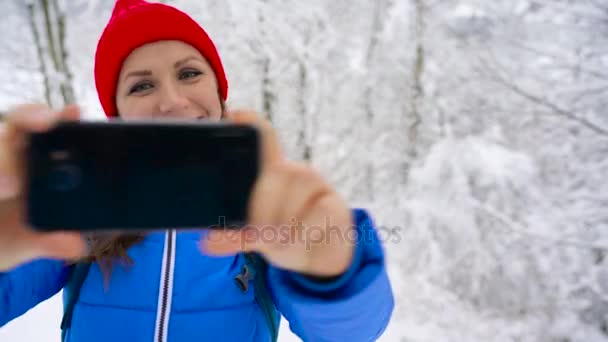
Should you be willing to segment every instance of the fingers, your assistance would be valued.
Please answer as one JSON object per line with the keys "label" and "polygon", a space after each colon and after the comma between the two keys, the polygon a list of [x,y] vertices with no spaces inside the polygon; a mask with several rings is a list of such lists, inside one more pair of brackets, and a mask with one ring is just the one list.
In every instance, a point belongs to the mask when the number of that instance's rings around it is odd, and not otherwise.
{"label": "fingers", "polygon": [[276,165],[273,168],[268,168],[262,172],[255,184],[249,200],[248,215],[247,221],[249,225],[257,226],[262,225],[277,224],[281,222],[280,216],[282,207],[286,204],[285,201],[286,192],[289,191],[289,184],[291,180],[290,174],[283,171],[283,167]]}
{"label": "fingers", "polygon": [[241,228],[243,229],[227,230],[229,229],[215,230],[210,231],[200,243],[200,247],[204,253],[214,255],[229,255],[251,250],[247,241],[247,234],[246,232],[247,228]]}
{"label": "fingers", "polygon": [[23,131],[30,130],[40,130],[47,126],[49,121],[46,117],[49,110],[45,105],[24,105],[16,108],[7,114],[6,121],[0,132],[0,199],[14,198],[18,191],[17,179],[19,174],[19,168],[18,153],[19,147],[23,145]]}
{"label": "fingers", "polygon": [[24,208],[20,200],[9,200],[0,202],[0,245],[7,244],[4,249],[20,251],[16,253],[24,253],[30,257],[39,257],[41,256],[62,258],[67,257],[71,258],[81,256],[86,252],[86,243],[79,232],[66,232],[62,231],[45,233],[37,231],[26,225],[24,221]]}
{"label": "fingers", "polygon": [[55,233],[44,234],[36,237],[34,245],[35,247],[35,254],[56,258],[68,259],[81,257],[85,255],[87,251],[86,248],[86,244],[80,234],[68,232],[57,232]]}
{"label": "fingers", "polygon": [[[204,251],[213,254],[223,255],[246,251],[255,251],[270,254],[284,247],[282,241],[293,233],[292,230],[297,229],[313,206],[318,206],[321,201],[332,193],[331,189],[313,169],[307,165],[284,161],[266,170],[261,176],[256,184],[250,200],[248,223],[247,227],[239,230],[218,230],[209,232],[206,239],[202,244]],[[332,218],[316,217],[313,220],[325,223]]]}
{"label": "fingers", "polygon": [[249,225],[239,229],[212,230],[205,235],[205,238],[200,241],[200,247],[204,253],[214,255],[229,255],[244,252],[249,252],[254,251],[262,253],[271,252],[276,249],[276,245],[283,236],[281,234],[286,232],[282,230],[283,227],[276,225]]}
{"label": "fingers", "polygon": [[[286,228],[285,223],[291,222],[290,214],[285,210],[294,195],[293,191],[299,191],[291,185],[295,182],[294,173],[289,171],[291,163],[284,161],[272,165],[264,170],[255,185],[250,198],[248,212],[248,225],[242,232],[242,236],[237,236],[239,245],[241,251],[252,251],[265,252],[278,242],[278,237],[283,229]],[[270,238],[264,234],[270,235]]]}
{"label": "fingers", "polygon": [[25,143],[26,135],[31,132],[40,132],[48,130],[61,121],[71,121],[80,119],[80,112],[77,106],[73,105],[65,107],[62,111],[52,111],[46,105],[32,104],[16,107],[7,114],[5,123],[0,128],[0,269],[5,269],[38,257],[67,258],[75,258],[86,254],[86,245],[78,233],[42,233],[31,230],[24,221],[23,208],[23,203],[21,199],[21,188],[23,179],[23,162],[22,155]]}
{"label": "fingers", "polygon": [[47,106],[38,104],[30,104],[17,107],[7,114],[6,124],[0,130],[0,199],[14,198],[18,193],[21,186],[22,168],[21,152],[24,146],[25,134],[29,132],[39,132],[48,130],[61,120],[70,121],[74,121],[80,119],[80,109],[75,105],[66,106],[62,111],[52,111]]}
{"label": "fingers", "polygon": [[26,131],[45,131],[61,120],[72,121],[80,119],[80,111],[78,105],[69,105],[59,111],[51,110],[48,106],[39,104],[28,104],[26,105],[19,106],[7,113],[7,122],[9,126],[13,126],[19,130]]}
{"label": "fingers", "polygon": [[67,105],[63,110],[59,112],[59,119],[63,121],[79,121],[81,117],[81,113],[80,109],[77,105],[73,104],[69,105]]}
{"label": "fingers", "polygon": [[320,200],[332,193],[332,189],[314,169],[308,165],[300,163],[290,162],[286,171],[289,175],[290,181],[290,192],[285,196],[284,200],[286,204],[281,213],[283,216],[278,219],[282,222],[288,222],[301,220],[306,212],[312,207],[316,205]]}
{"label": "fingers", "polygon": [[[298,226],[303,220],[312,221],[324,224],[328,221],[318,215],[311,215],[312,208],[322,206],[323,200],[331,197],[332,189],[313,168],[305,164],[289,162],[283,157],[276,132],[269,123],[253,113],[244,111],[227,112],[227,119],[233,123],[254,125],[259,131],[261,137],[262,169],[251,194],[249,201],[247,227],[237,230],[214,230],[209,232],[201,242],[201,247],[206,254],[225,255],[249,251],[255,251],[271,257],[276,256],[275,261],[296,264],[298,260],[286,261],[285,256],[285,250],[292,247],[282,241],[285,234],[291,234],[302,227]],[[315,212],[325,213],[325,210],[315,210]]]}
{"label": "fingers", "polygon": [[226,113],[228,121],[239,124],[247,124],[252,125],[257,128],[260,133],[261,139],[262,169],[276,162],[281,161],[283,157],[278,138],[276,132],[270,123],[254,113],[245,111],[235,111]]}
{"label": "fingers", "polygon": [[207,253],[218,255],[225,255],[247,251],[254,251],[263,252],[267,244],[273,241],[264,241],[263,236],[264,230],[275,229],[280,226],[282,209],[285,204],[285,197],[290,188],[289,185],[290,180],[289,173],[281,171],[281,167],[273,167],[264,171],[258,179],[250,196],[247,222],[247,226],[243,228],[231,230],[229,229],[213,230],[209,232],[201,243],[201,248]]}
{"label": "fingers", "polygon": [[62,259],[77,259],[86,256],[86,245],[82,239],[76,234],[72,233],[52,233],[50,234],[38,235],[24,239],[24,237],[20,237],[11,241],[0,241],[0,246],[2,250],[0,261],[0,272],[4,272],[12,269],[22,264],[40,257]]}
{"label": "fingers", "polygon": [[7,116],[7,124],[13,129],[17,131],[32,131],[34,132],[48,130],[51,126],[59,117],[59,113],[50,109],[47,106],[38,104],[29,104],[17,107],[9,112]]}

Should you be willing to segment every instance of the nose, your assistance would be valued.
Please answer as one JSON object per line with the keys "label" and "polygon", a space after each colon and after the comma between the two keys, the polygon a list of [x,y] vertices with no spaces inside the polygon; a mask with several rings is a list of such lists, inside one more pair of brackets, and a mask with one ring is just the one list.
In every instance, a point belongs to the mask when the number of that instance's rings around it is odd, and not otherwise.
{"label": "nose", "polygon": [[179,86],[174,84],[165,84],[161,89],[160,93],[159,106],[159,110],[161,114],[179,115],[186,112],[189,106],[188,100],[180,90]]}

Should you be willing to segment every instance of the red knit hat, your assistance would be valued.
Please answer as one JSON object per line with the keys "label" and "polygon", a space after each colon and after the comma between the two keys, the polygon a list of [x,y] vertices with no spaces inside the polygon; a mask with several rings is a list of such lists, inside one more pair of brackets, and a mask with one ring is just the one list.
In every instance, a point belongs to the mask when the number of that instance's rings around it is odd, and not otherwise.
{"label": "red knit hat", "polygon": [[178,40],[186,43],[196,48],[207,60],[214,71],[216,76],[220,94],[223,100],[227,100],[228,85],[220,57],[214,44],[205,31],[188,15],[173,7],[158,3],[151,3],[141,0],[117,0],[111,19],[104,30],[97,46],[94,71],[96,87],[100,101],[106,116],[110,117],[117,116],[117,111],[115,99],[118,78],[123,62],[133,50],[145,44],[162,40]]}

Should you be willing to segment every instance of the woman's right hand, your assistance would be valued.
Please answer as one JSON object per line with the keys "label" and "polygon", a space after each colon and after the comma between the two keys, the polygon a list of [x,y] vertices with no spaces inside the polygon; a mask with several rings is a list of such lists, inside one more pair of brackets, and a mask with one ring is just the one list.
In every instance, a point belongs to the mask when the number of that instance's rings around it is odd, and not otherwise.
{"label": "woman's right hand", "polygon": [[83,255],[86,249],[85,243],[80,234],[65,232],[39,233],[27,226],[24,215],[23,184],[24,173],[22,160],[24,151],[25,137],[28,132],[37,132],[49,130],[58,122],[64,120],[78,120],[80,116],[78,106],[69,106],[60,111],[52,111],[46,105],[30,104],[17,107],[8,113],[5,121],[0,128],[0,272],[6,271],[19,265],[37,258],[44,257],[64,259],[76,258]]}

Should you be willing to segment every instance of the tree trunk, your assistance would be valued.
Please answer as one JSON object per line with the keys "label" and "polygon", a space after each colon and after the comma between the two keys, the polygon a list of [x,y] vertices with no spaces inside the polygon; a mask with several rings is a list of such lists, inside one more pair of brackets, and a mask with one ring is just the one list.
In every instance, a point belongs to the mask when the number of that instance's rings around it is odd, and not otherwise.
{"label": "tree trunk", "polygon": [[[264,114],[266,119],[272,122],[273,118],[273,111],[274,95],[271,88],[272,86],[272,82],[270,78],[270,58],[266,55],[261,56],[262,76],[261,94],[262,98],[262,110]],[[262,37],[260,39],[262,42],[266,39],[264,38],[265,34],[265,22],[264,13],[260,12],[258,16],[258,20],[261,33]],[[263,49],[261,49],[261,53],[264,54]],[[261,2],[265,3],[265,1],[261,0]]]}
{"label": "tree trunk", "polygon": [[405,166],[405,181],[407,182],[411,164],[418,156],[417,144],[419,133],[419,127],[422,122],[420,111],[424,98],[424,91],[422,79],[425,66],[425,55],[424,36],[425,32],[424,9],[424,0],[415,0],[415,26],[414,30],[415,34],[415,56],[412,68],[412,81],[411,92],[412,94],[410,102],[409,111],[406,111],[409,115],[406,121],[408,126],[407,129],[407,137],[406,153],[408,160]]}
{"label": "tree trunk", "polygon": [[306,67],[303,61],[300,61],[298,65],[298,111],[300,114],[302,121],[301,128],[299,132],[298,141],[297,146],[302,146],[302,159],[306,161],[310,161],[312,157],[309,135],[309,123],[310,117],[309,117],[306,94],[307,84],[307,76]]}
{"label": "tree trunk", "polygon": [[[372,24],[366,56],[366,69],[370,79],[367,83],[364,95],[364,107],[367,123],[364,128],[365,132],[365,141],[372,142],[375,117],[374,106],[373,102],[374,98],[374,90],[376,82],[370,80],[375,80],[373,71],[372,71],[379,41],[379,36],[382,30],[383,16],[383,9],[387,6],[383,1],[375,1],[373,4],[374,8],[372,12]],[[365,159],[366,163],[364,167],[364,173],[365,191],[370,201],[374,200],[375,189],[374,184],[375,175],[374,156],[369,153]]]}
{"label": "tree trunk", "polygon": [[63,98],[65,104],[70,104],[75,102],[75,100],[72,85],[72,76],[67,63],[67,59],[68,55],[65,43],[66,28],[65,19],[65,13],[61,11],[58,6],[58,0],[52,0],[53,9],[57,17],[58,33],[58,48],[59,50],[57,54],[59,67],[58,69],[64,77],[64,79],[61,85],[61,91]]}
{"label": "tree trunk", "polygon": [[262,61],[262,72],[263,70],[262,79],[262,109],[265,116],[268,120],[272,122],[273,118],[273,108],[274,96],[271,89],[271,82],[269,73],[270,65],[270,60],[268,57],[264,57]]}
{"label": "tree trunk", "polygon": [[[40,62],[40,71],[43,76],[45,91],[45,99],[49,106],[54,107],[61,107],[67,104],[75,102],[74,94],[72,86],[72,76],[67,63],[67,59],[68,55],[65,43],[66,29],[66,21],[65,14],[59,7],[57,0],[39,0],[28,5],[30,23]],[[42,17],[42,23],[37,24],[36,15],[36,9],[40,10]],[[50,63],[46,62],[50,59]]]}
{"label": "tree trunk", "polygon": [[44,86],[44,96],[46,103],[50,106],[52,105],[51,101],[49,76],[46,65],[45,58],[43,50],[41,43],[40,35],[36,26],[35,13],[34,9],[34,5],[35,4],[31,3],[27,5],[29,17],[29,22],[32,32],[40,64],[40,72],[43,78]]}

